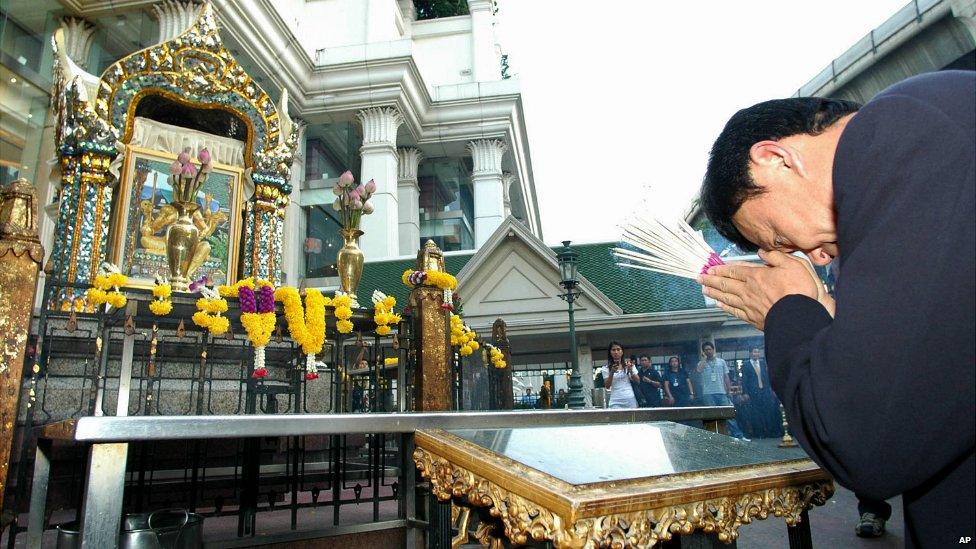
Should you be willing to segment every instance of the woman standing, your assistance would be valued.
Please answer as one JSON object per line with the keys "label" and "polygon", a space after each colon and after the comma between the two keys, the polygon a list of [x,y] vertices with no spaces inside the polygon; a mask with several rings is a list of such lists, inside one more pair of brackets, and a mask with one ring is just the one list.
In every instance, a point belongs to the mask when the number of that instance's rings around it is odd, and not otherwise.
{"label": "woman standing", "polygon": [[603,376],[605,388],[610,390],[609,408],[634,408],[638,406],[633,387],[633,383],[639,382],[637,371],[633,365],[627,366],[623,360],[624,352],[622,345],[615,341],[611,341],[608,351],[608,364],[602,368],[601,372]]}
{"label": "woman standing", "polygon": [[670,406],[684,407],[690,405],[691,400],[695,398],[695,393],[693,384],[684,369],[681,368],[680,359],[676,356],[669,357],[669,367],[664,377],[665,382],[664,387],[667,401]]}

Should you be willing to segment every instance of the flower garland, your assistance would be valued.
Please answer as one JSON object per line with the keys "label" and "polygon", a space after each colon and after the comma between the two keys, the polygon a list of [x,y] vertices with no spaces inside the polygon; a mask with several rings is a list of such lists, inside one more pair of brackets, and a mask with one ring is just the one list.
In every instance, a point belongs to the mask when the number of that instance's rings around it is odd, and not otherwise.
{"label": "flower garland", "polygon": [[439,288],[444,292],[444,298],[441,307],[448,310],[453,310],[453,292],[457,289],[458,283],[456,278],[449,273],[441,271],[415,271],[408,268],[403,274],[401,278],[404,285],[411,289],[419,285],[427,285]]}
{"label": "flower garland", "polygon": [[265,365],[265,347],[270,340],[276,324],[274,291],[270,283],[263,281],[259,281],[257,290],[246,284],[239,286],[238,290],[239,304],[241,312],[241,322],[255,351],[254,369],[251,378],[258,379],[268,376],[268,371]]}
{"label": "flower garland", "polygon": [[353,323],[349,320],[352,316],[352,300],[350,296],[340,291],[336,291],[334,298],[331,300],[334,307],[334,313],[337,319],[336,328],[338,332],[344,334],[352,332],[353,328]]}
{"label": "flower garland", "polygon": [[301,347],[306,356],[305,371],[305,379],[310,380],[319,378],[315,364],[315,355],[321,353],[326,338],[325,321],[325,306],[331,303],[318,289],[306,289],[304,309],[298,290],[292,287],[282,287],[273,292],[276,300],[282,301],[290,335]]}
{"label": "flower garland", "polygon": [[493,345],[485,343],[486,351],[486,356],[484,361],[486,364],[490,361],[493,366],[498,369],[504,369],[507,365],[504,358],[504,353],[498,348]]}
{"label": "flower garland", "polygon": [[121,293],[120,288],[124,286],[127,282],[127,277],[121,272],[117,266],[106,262],[101,265],[100,271],[96,276],[93,283],[94,287],[87,290],[86,295],[89,303],[94,307],[106,304],[117,309],[123,308],[127,301],[126,297]]}
{"label": "flower garland", "polygon": [[452,314],[450,318],[451,336],[451,345],[455,347],[459,347],[458,353],[463,357],[469,356],[479,349],[480,345],[477,339],[477,333],[464,324],[460,315]]}
{"label": "flower garland", "polygon": [[149,308],[152,313],[157,316],[166,316],[172,311],[173,305],[170,299],[172,292],[172,287],[166,280],[156,275],[155,284],[152,291],[155,299],[149,304]]}
{"label": "flower garland", "polygon": [[203,297],[197,299],[196,304],[198,311],[193,314],[192,319],[194,323],[202,328],[207,329],[212,336],[219,336],[225,334],[229,328],[230,324],[229,319],[221,314],[228,311],[228,305],[227,301],[212,289],[205,286],[196,286]]}
{"label": "flower garland", "polygon": [[399,362],[398,357],[388,357],[384,359],[384,365],[387,366],[394,366],[399,364]]}
{"label": "flower garland", "polygon": [[393,309],[396,305],[396,301],[395,297],[387,295],[375,289],[371,299],[374,304],[374,321],[377,325],[376,334],[380,336],[388,335],[391,331],[390,324],[397,324],[402,320],[400,316],[393,313]]}

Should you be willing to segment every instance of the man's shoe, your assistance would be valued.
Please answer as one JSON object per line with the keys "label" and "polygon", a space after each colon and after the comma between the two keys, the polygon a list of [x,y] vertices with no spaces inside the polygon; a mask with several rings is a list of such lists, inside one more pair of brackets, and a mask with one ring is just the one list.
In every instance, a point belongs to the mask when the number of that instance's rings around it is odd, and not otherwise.
{"label": "man's shoe", "polygon": [[879,518],[874,513],[866,512],[861,515],[860,520],[856,527],[856,535],[860,537],[881,537],[885,532],[885,525],[886,519]]}

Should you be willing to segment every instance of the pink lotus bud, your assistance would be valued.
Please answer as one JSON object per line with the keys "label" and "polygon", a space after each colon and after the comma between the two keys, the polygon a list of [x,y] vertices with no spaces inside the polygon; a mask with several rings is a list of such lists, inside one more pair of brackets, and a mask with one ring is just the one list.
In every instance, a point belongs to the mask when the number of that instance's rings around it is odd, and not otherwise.
{"label": "pink lotus bud", "polygon": [[377,188],[375,181],[376,180],[371,179],[370,181],[365,184],[365,189],[369,196],[376,192],[376,188]]}
{"label": "pink lotus bud", "polygon": [[357,198],[351,201],[351,207],[354,209],[363,209],[363,203]]}
{"label": "pink lotus bud", "polygon": [[183,168],[183,164],[182,164],[177,160],[172,163],[170,167],[170,173],[173,175],[178,175],[182,172]]}
{"label": "pink lotus bud", "polygon": [[370,201],[368,201],[363,204],[363,214],[367,214],[365,215],[371,214],[374,212],[374,208]]}
{"label": "pink lotus bud", "polygon": [[342,209],[342,203],[341,199],[337,198],[334,202],[333,204],[333,208],[337,211],[341,211]]}
{"label": "pink lotus bud", "polygon": [[364,199],[368,198],[367,192],[365,186],[361,184],[352,192],[356,192],[360,198]]}
{"label": "pink lotus bud", "polygon": [[182,164],[187,164],[190,160],[190,148],[184,148],[183,152],[179,153],[177,160]]}
{"label": "pink lotus bud", "polygon": [[200,168],[200,172],[204,174],[207,174],[211,172],[212,168],[212,164],[209,162],[205,163],[203,163]]}
{"label": "pink lotus bud", "polygon": [[333,191],[336,196],[342,196],[344,190],[338,183],[334,185],[333,190]]}
{"label": "pink lotus bud", "polygon": [[184,176],[192,177],[196,175],[196,168],[192,163],[188,163],[184,165],[181,173]]}
{"label": "pink lotus bud", "polygon": [[350,171],[347,170],[340,175],[338,182],[339,185],[345,188],[349,187],[354,183],[354,178]]}
{"label": "pink lotus bud", "polygon": [[361,196],[358,190],[359,189],[355,189],[346,194],[345,199],[347,202],[351,202],[355,200],[357,201],[361,200]]}
{"label": "pink lotus bud", "polygon": [[211,161],[211,154],[206,147],[199,151],[198,156],[198,160],[203,164],[209,164]]}

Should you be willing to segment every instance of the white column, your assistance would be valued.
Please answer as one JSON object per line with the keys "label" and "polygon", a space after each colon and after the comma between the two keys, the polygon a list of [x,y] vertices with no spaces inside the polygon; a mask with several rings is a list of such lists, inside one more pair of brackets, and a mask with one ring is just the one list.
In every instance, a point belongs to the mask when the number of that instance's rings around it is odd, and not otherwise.
{"label": "white column", "polygon": [[153,6],[153,11],[159,24],[157,43],[165,42],[183,33],[188,27],[194,23],[201,7],[197,2],[185,0],[166,0]]}
{"label": "white column", "polygon": [[398,180],[396,141],[397,130],[403,121],[401,114],[393,107],[366,108],[357,114],[363,130],[363,143],[360,149],[361,157],[361,182],[368,182],[371,178],[376,182],[377,190],[370,200],[374,207],[374,214],[363,216],[361,226],[364,233],[359,244],[368,260],[399,256],[398,217],[397,178]]}
{"label": "white column", "polygon": [[301,206],[301,194],[305,179],[305,147],[306,139],[305,135],[307,124],[301,120],[294,120],[293,123],[298,131],[298,143],[291,168],[291,176],[290,181],[293,190],[289,197],[290,201],[285,211],[285,221],[283,239],[282,275],[285,279],[283,283],[292,286],[298,286],[305,275],[304,254],[304,242],[306,235],[306,224],[304,218],[304,212]]}
{"label": "white column", "polygon": [[397,194],[398,199],[399,251],[400,255],[411,255],[416,253],[420,246],[419,189],[417,174],[419,163],[423,157],[422,152],[415,148],[399,148],[398,153],[398,171]]}
{"label": "white column", "polygon": [[84,69],[87,69],[93,34],[95,30],[95,25],[84,19],[70,16],[61,17],[61,28],[64,34],[65,47],[67,56],[79,66]]}
{"label": "white column", "polygon": [[474,141],[468,143],[467,147],[472,156],[473,162],[472,182],[474,194],[475,234],[475,245],[479,248],[491,235],[504,219],[504,195],[501,164],[504,153],[507,149],[507,145],[503,141],[495,139],[483,139]]}
{"label": "white column", "polygon": [[502,176],[502,181],[504,197],[504,217],[507,218],[512,215],[511,188],[515,180],[515,176],[508,172],[504,172]]}
{"label": "white column", "polygon": [[472,47],[473,75],[475,81],[496,81],[501,79],[500,57],[496,45],[493,22],[493,0],[467,0],[472,23]]}

